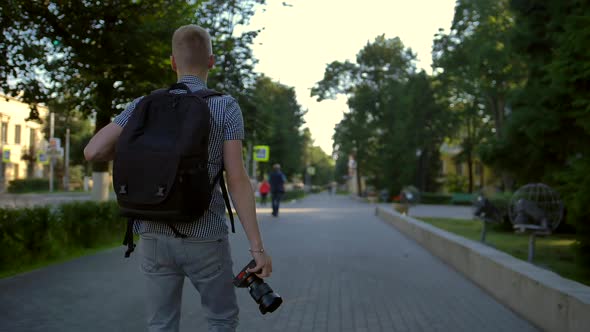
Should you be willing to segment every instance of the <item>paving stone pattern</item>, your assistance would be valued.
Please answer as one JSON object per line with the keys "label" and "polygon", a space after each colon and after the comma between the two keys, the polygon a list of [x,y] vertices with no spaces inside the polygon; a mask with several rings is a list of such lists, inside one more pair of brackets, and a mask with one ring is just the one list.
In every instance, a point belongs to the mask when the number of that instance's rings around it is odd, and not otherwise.
{"label": "paving stone pattern", "polygon": [[[420,247],[374,216],[374,206],[353,200],[348,197],[320,194],[283,206],[279,218],[271,218],[269,208],[259,208],[259,218],[266,245],[273,258],[274,275],[266,281],[286,300],[274,314],[261,315],[246,289],[237,289],[241,309],[239,331],[324,332],[455,331],[538,331],[535,327],[493,299],[483,291]],[[125,260],[122,247],[14,277],[0,280],[0,332],[66,332],[145,331],[141,278],[135,257]],[[201,311],[198,294],[187,281],[184,287],[181,331],[206,332],[208,327]],[[236,234],[230,236],[236,271],[249,261],[248,244],[239,226]]]}

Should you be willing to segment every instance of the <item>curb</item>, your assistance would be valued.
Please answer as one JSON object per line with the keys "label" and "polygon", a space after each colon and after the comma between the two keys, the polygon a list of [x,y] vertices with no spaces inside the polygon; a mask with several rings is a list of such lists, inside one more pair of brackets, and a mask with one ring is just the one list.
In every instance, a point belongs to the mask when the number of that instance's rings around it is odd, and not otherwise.
{"label": "curb", "polygon": [[586,332],[590,330],[590,287],[562,277],[553,272],[545,270],[485,245],[442,230],[420,221],[400,214],[387,207],[376,207],[376,215],[395,226],[402,233],[415,241],[434,255],[478,285],[500,302],[545,331],[566,332]]}

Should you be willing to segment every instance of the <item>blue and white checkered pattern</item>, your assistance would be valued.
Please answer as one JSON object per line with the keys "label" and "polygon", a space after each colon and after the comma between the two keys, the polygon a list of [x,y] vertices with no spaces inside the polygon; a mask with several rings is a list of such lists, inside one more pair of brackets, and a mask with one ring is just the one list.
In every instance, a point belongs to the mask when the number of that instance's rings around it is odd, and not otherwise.
{"label": "blue and white checkered pattern", "polygon": [[[223,144],[225,140],[244,140],[243,118],[238,104],[235,99],[228,95],[209,97],[207,102],[211,112],[212,121],[209,142],[209,176],[211,181],[223,166]],[[228,233],[225,215],[225,205],[219,184],[217,184],[214,190],[209,208],[202,217],[192,223],[180,223],[174,224],[178,231],[190,237],[203,238],[220,235]],[[170,227],[163,223],[139,220],[135,222],[134,233],[140,234],[145,233],[154,233],[174,235]],[[140,97],[131,102],[123,112],[116,116],[113,122],[120,126],[124,127],[139,102],[144,97]],[[206,88],[206,84],[196,76],[187,75],[179,79],[178,83],[184,83],[194,92]],[[183,90],[172,90],[171,93],[187,93]]]}

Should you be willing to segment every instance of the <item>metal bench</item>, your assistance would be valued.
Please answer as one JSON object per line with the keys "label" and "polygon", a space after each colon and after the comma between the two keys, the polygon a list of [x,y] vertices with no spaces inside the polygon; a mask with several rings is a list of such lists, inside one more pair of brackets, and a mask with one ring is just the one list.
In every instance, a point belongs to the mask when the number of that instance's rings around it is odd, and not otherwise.
{"label": "metal bench", "polygon": [[454,204],[463,204],[467,203],[471,204],[475,199],[475,195],[474,194],[464,193],[453,193],[451,197],[451,203]]}

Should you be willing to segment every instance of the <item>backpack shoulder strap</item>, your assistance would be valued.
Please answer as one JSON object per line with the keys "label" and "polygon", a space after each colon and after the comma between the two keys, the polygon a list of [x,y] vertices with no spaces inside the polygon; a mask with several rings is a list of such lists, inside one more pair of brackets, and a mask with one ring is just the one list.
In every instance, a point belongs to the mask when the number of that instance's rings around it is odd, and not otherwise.
{"label": "backpack shoulder strap", "polygon": [[187,92],[197,96],[204,99],[211,97],[224,95],[224,94],[215,90],[209,89],[203,89],[193,92],[189,89],[187,85],[183,83],[176,83],[167,88],[163,88],[155,90],[150,93],[152,95],[162,94],[170,92],[172,90],[186,90]]}
{"label": "backpack shoulder strap", "polygon": [[170,92],[172,90],[184,90],[188,92],[186,93],[191,93],[191,91],[189,87],[184,83],[174,83],[168,88],[163,88],[155,90],[152,91],[151,94],[162,94]]}
{"label": "backpack shoulder strap", "polygon": [[158,89],[151,92],[150,95],[163,94],[168,92],[168,89],[164,88],[160,89]]}
{"label": "backpack shoulder strap", "polygon": [[222,191],[223,196],[228,212],[231,224],[232,233],[235,233],[235,229],[233,213],[231,207],[227,190],[224,178],[222,175],[220,178],[220,184]]}
{"label": "backpack shoulder strap", "polygon": [[231,207],[229,198],[225,182],[223,175],[224,169],[222,168],[217,175],[213,180],[212,186],[211,190],[212,189],[216,186],[214,185],[219,181],[226,207],[228,211],[229,216],[231,223],[232,233],[235,233],[235,228],[233,214]]}
{"label": "backpack shoulder strap", "polygon": [[194,95],[196,95],[204,99],[211,97],[217,96],[221,96],[224,94],[215,90],[209,89],[202,89],[192,93]]}

